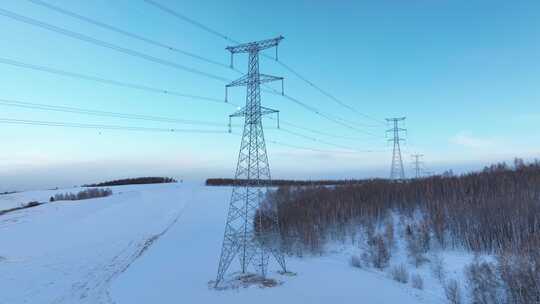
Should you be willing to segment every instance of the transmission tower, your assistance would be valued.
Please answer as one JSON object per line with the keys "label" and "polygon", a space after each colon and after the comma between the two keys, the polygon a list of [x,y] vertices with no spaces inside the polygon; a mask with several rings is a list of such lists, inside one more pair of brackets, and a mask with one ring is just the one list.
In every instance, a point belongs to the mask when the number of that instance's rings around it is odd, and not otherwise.
{"label": "transmission tower", "polygon": [[234,258],[238,256],[242,273],[246,273],[251,264],[262,277],[266,275],[270,254],[276,259],[283,271],[286,271],[285,258],[281,251],[277,210],[277,206],[272,206],[264,201],[264,196],[271,179],[262,123],[262,115],[278,113],[278,111],[261,106],[260,84],[273,81],[283,81],[283,77],[276,77],[259,73],[259,51],[277,46],[284,37],[280,36],[276,38],[242,44],[226,48],[231,54],[231,67],[233,62],[233,55],[237,53],[248,53],[248,73],[240,78],[226,85],[226,96],[228,87],[247,86],[246,106],[230,115],[229,120],[234,117],[245,117],[245,121],[234,182],[227,219],[215,286],[221,282]]}
{"label": "transmission tower", "polygon": [[404,121],[407,117],[400,117],[398,118],[387,118],[386,120],[393,123],[393,128],[386,131],[388,132],[392,132],[393,136],[389,141],[393,142],[393,151],[392,162],[391,166],[390,179],[402,180],[405,179],[405,175],[403,165],[400,146],[400,142],[404,139],[400,137],[400,133],[407,130],[399,127],[399,122]]}
{"label": "transmission tower", "polygon": [[411,155],[413,158],[413,165],[415,173],[415,178],[420,178],[422,174],[422,168],[423,163],[421,160],[421,158],[425,155],[421,154],[415,154]]}

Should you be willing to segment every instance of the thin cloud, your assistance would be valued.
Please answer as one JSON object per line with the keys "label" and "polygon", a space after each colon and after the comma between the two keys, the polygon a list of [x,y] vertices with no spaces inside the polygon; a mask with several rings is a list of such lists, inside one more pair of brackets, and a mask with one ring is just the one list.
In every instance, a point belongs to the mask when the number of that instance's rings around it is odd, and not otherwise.
{"label": "thin cloud", "polygon": [[462,131],[450,138],[450,143],[461,146],[469,148],[477,149],[481,149],[492,148],[496,143],[494,139],[488,138],[483,138],[474,136],[469,132]]}

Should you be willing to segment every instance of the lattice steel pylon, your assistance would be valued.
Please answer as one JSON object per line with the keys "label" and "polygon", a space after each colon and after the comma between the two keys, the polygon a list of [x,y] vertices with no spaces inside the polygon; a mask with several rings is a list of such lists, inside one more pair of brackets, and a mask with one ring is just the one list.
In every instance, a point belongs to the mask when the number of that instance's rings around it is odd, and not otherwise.
{"label": "lattice steel pylon", "polygon": [[390,179],[401,180],[405,179],[405,175],[404,171],[402,158],[400,146],[400,142],[404,139],[400,137],[400,133],[407,130],[403,128],[400,128],[398,124],[400,121],[404,121],[407,117],[400,117],[398,118],[387,118],[386,120],[393,123],[393,128],[386,131],[393,133],[393,137],[389,141],[393,142],[393,152],[391,168],[390,175]]}
{"label": "lattice steel pylon", "polygon": [[284,37],[280,36],[276,38],[242,44],[226,48],[231,54],[231,67],[233,55],[237,53],[249,53],[248,73],[226,86],[226,100],[228,87],[247,86],[246,106],[230,115],[229,120],[233,117],[245,117],[245,121],[235,177],[229,208],[215,286],[221,282],[234,258],[238,255],[242,273],[246,273],[249,265],[253,265],[262,277],[266,276],[270,255],[273,255],[283,270],[286,271],[285,257],[281,251],[278,220],[277,207],[264,202],[264,195],[271,178],[262,124],[262,115],[274,113],[279,111],[261,107],[260,84],[272,81],[283,81],[283,77],[276,77],[259,73],[259,51],[277,46]]}
{"label": "lattice steel pylon", "polygon": [[414,159],[413,161],[413,165],[415,173],[415,178],[419,179],[422,175],[422,167],[423,163],[421,160],[421,158],[425,155],[421,154],[414,154],[410,156]]}

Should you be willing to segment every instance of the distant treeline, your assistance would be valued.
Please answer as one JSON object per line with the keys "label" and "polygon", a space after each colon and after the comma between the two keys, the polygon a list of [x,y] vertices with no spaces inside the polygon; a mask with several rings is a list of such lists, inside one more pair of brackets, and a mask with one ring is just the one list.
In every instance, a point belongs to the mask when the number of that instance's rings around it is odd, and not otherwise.
{"label": "distant treeline", "polygon": [[75,193],[70,192],[66,193],[58,193],[54,195],[54,196],[50,198],[50,202],[59,201],[63,201],[70,200],[70,201],[87,199],[104,197],[109,196],[113,194],[112,190],[109,189],[91,188]]}
{"label": "distant treeline", "polygon": [[8,191],[0,193],[0,195],[6,195],[10,194],[17,193],[17,191]]}
{"label": "distant treeline", "polygon": [[315,248],[323,244],[330,231],[346,234],[351,223],[376,221],[387,216],[388,212],[394,210],[405,216],[420,213],[429,227],[434,237],[442,247],[459,247],[474,251],[490,252],[527,247],[531,249],[534,243],[540,245],[540,161],[525,165],[522,160],[517,159],[513,167],[503,163],[487,167],[483,171],[459,176],[436,176],[397,182],[389,180],[375,180],[364,182],[360,185],[353,184],[334,187],[293,187],[283,186],[270,194],[269,199],[278,205],[281,230],[287,240],[293,237],[311,248]]}
{"label": "distant treeline", "polygon": [[96,187],[115,186],[126,185],[141,184],[145,184],[168,183],[175,183],[178,181],[173,178],[165,177],[139,177],[137,178],[120,179],[118,180],[108,181],[100,183],[83,185],[83,187]]}
{"label": "distant treeline", "polygon": [[[277,180],[265,181],[261,181],[260,186],[321,186],[344,185],[349,185],[367,183],[373,180],[353,180],[355,179],[347,180],[295,180],[275,179]],[[246,185],[251,184],[252,186],[256,186],[255,182],[242,179],[236,180],[232,178],[210,178],[206,180],[206,186],[223,186]]]}
{"label": "distant treeline", "polygon": [[16,211],[30,208],[38,206],[44,204],[36,201],[31,201],[31,202],[24,204],[23,204],[19,207],[15,207],[10,209],[0,210],[0,215],[3,215],[12,212]]}

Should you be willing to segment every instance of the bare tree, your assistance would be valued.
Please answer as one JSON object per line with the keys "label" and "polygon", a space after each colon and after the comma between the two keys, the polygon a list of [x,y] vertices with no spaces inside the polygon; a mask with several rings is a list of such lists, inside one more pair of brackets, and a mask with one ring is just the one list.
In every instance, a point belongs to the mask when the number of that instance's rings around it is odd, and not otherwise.
{"label": "bare tree", "polygon": [[524,251],[517,253],[512,253],[508,251],[501,253],[498,258],[499,270],[500,275],[503,282],[507,298],[506,302],[514,304],[536,303],[540,303],[540,253],[538,253],[538,246],[530,252]]}
{"label": "bare tree", "polygon": [[446,276],[444,261],[443,257],[438,252],[434,252],[430,257],[430,265],[431,271],[433,275],[440,283],[444,283]]}
{"label": "bare tree", "polygon": [[467,280],[467,285],[469,290],[471,302],[474,304],[496,304],[501,302],[500,283],[496,271],[496,265],[484,261],[480,261],[479,257],[475,257],[474,261],[466,267],[465,272]]}
{"label": "bare tree", "polygon": [[408,283],[409,279],[409,274],[405,265],[403,264],[398,265],[400,266],[393,266],[390,272],[392,277],[395,281],[405,284]]}
{"label": "bare tree", "polygon": [[385,223],[385,227],[384,234],[388,247],[391,250],[395,248],[396,244],[395,238],[394,223],[391,213],[387,218]]}
{"label": "bare tree", "polygon": [[418,289],[422,290],[424,285],[422,277],[418,274],[415,274],[411,276],[411,281],[412,287]]}
{"label": "bare tree", "polygon": [[382,236],[376,235],[368,241],[368,252],[369,258],[372,264],[375,268],[382,269],[388,266],[389,261],[391,256],[387,245],[384,240]]}
{"label": "bare tree", "polygon": [[430,239],[428,226],[424,224],[418,225],[408,225],[406,229],[406,237],[408,254],[411,259],[416,267],[418,267],[422,264],[427,261],[426,254],[429,250],[430,246],[429,245]]}
{"label": "bare tree", "polygon": [[444,289],[446,298],[449,302],[451,304],[461,304],[462,302],[462,297],[458,282],[454,279],[451,279],[445,284]]}

